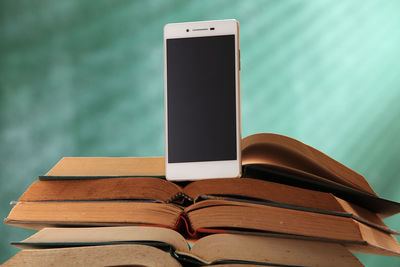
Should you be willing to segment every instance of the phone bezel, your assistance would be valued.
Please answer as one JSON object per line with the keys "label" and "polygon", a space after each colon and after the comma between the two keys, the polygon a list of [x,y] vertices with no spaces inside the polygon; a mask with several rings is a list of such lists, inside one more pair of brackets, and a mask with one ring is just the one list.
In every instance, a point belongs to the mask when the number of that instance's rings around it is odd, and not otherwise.
{"label": "phone bezel", "polygon": [[[240,53],[239,30],[239,23],[233,19],[228,20],[205,21],[195,22],[176,23],[164,25],[164,64],[165,120],[165,146],[166,156],[165,160],[166,168],[166,179],[176,181],[182,181],[217,178],[240,177],[241,173],[241,121],[240,98]],[[235,82],[236,86],[235,90],[236,98],[236,119],[237,123],[236,127],[237,145],[236,149],[237,153],[236,160],[205,161],[195,162],[168,163],[168,109],[167,96],[168,92],[167,83],[167,57],[166,44],[167,39],[181,38],[200,37],[226,35],[233,34],[235,37]]]}

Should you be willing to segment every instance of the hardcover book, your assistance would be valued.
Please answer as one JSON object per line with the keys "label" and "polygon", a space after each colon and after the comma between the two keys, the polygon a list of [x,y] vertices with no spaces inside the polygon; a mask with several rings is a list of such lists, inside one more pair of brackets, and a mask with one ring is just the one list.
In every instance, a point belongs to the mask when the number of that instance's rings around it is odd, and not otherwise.
{"label": "hardcover book", "polygon": [[[20,242],[11,243],[23,250],[8,262],[12,263],[21,263],[25,261],[31,264],[35,262],[39,264],[40,257],[45,257],[47,261],[57,263],[57,266],[76,266],[83,263],[87,266],[98,265],[105,258],[102,254],[108,252],[108,264],[114,266],[119,265],[140,264],[148,266],[196,266],[228,264],[240,264],[239,266],[259,265],[280,266],[362,266],[358,259],[341,245],[333,243],[251,235],[229,234],[220,234],[212,235],[199,239],[190,248],[188,243],[182,235],[170,229],[153,227],[131,227],[57,228],[46,228]],[[140,259],[136,255],[143,255]],[[23,263],[17,266],[25,266]],[[83,256],[83,252],[87,253]]]}
{"label": "hardcover book", "polygon": [[[343,199],[369,209],[383,218],[396,214],[400,211],[400,203],[381,198],[372,189],[364,177],[347,167],[312,147],[286,136],[269,133],[261,133],[245,137],[242,141],[242,163],[243,167],[242,176],[261,179],[320,191],[329,192]],[[165,177],[165,157],[139,158],[95,158],[67,157],[60,160],[46,175],[38,177],[42,180],[67,179],[86,179],[120,177]]]}
{"label": "hardcover book", "polygon": [[[201,244],[214,244],[202,240],[215,240],[219,244],[231,244],[224,247],[230,248],[234,238],[248,238],[250,243],[259,240],[268,240],[275,244],[291,246],[297,242],[308,244],[331,244],[333,252],[344,253],[339,247],[346,251],[400,256],[400,245],[393,236],[397,231],[389,229],[381,219],[400,212],[400,204],[377,196],[364,177],[315,149],[289,137],[273,134],[257,134],[246,137],[242,142],[243,178],[206,179],[193,182],[173,183],[165,180],[165,161],[164,157],[130,158],[63,158],[45,175],[31,185],[15,204],[5,222],[12,225],[39,230],[48,227],[71,227],[75,229],[45,229],[25,241],[14,243],[21,247],[32,246],[33,250],[23,250],[15,257],[21,259],[40,257],[59,259],[59,255],[76,255],[80,253],[76,243],[86,243],[82,249],[98,253],[103,250],[111,252],[116,248],[114,241],[124,250],[140,251],[141,247],[149,245],[145,250],[158,249],[156,253],[162,259],[165,255],[162,249],[169,245],[169,254],[165,256],[175,260],[171,255],[179,254],[191,261],[196,257],[204,264],[215,264],[220,260],[246,261],[251,258],[233,258],[224,254],[220,257],[209,258],[211,254],[195,254],[196,250],[203,251]],[[166,231],[182,239],[198,240],[192,250],[184,251],[170,240],[148,239],[144,243],[132,236],[126,235],[130,240],[106,240],[105,236],[122,236],[118,229],[134,229],[160,229],[155,231]],[[77,237],[95,226],[101,226],[105,229],[103,234],[97,234],[104,239],[81,240]],[[50,241],[46,239],[50,236],[57,237],[59,232],[62,239]],[[39,248],[47,245],[53,250],[45,252]],[[251,257],[253,264],[267,263]],[[294,262],[289,261],[281,264],[292,266]],[[91,227],[79,231],[76,227]],[[103,246],[96,248],[96,242],[100,242]],[[67,235],[76,239],[68,241]],[[240,239],[239,243],[248,241]],[[219,264],[229,264],[225,261]]]}
{"label": "hardcover book", "polygon": [[37,181],[25,192],[14,206],[5,222],[13,225],[35,229],[52,226],[87,226],[156,225],[176,230],[193,238],[197,238],[210,233],[251,233],[261,235],[275,234],[338,242],[343,244],[353,251],[357,251],[390,255],[400,255],[400,248],[397,241],[392,235],[398,233],[388,228],[376,214],[336,197],[330,193],[321,192],[250,178],[233,178],[204,180],[191,183],[182,188],[175,184],[159,178],[143,177],[113,178],[74,180],[59,180]]}

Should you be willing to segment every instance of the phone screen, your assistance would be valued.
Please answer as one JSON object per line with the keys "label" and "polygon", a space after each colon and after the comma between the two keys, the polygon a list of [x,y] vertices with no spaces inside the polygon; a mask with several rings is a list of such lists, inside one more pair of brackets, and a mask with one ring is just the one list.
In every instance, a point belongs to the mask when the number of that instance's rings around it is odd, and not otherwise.
{"label": "phone screen", "polygon": [[167,94],[168,148],[168,162],[173,163],[230,160],[237,160],[237,127],[236,114],[235,39],[234,35],[168,39],[166,43],[167,59]]}

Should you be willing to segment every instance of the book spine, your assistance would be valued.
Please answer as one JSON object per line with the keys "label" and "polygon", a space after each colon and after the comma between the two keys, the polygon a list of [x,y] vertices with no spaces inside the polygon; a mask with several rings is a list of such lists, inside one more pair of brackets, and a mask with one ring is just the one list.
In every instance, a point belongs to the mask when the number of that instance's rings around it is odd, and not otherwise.
{"label": "book spine", "polygon": [[178,192],[167,201],[167,203],[173,203],[178,204],[182,206],[188,206],[194,203],[194,200],[189,196],[182,192]]}
{"label": "book spine", "polygon": [[179,216],[175,225],[174,229],[179,232],[185,236],[189,236],[190,238],[197,239],[198,236],[197,235],[196,231],[194,231],[191,225],[190,220],[186,213],[184,212],[182,212]]}

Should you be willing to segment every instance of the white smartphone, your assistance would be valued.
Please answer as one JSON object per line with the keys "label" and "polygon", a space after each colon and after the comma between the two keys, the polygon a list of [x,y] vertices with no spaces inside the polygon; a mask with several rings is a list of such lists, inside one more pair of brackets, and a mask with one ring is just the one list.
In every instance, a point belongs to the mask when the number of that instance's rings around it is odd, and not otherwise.
{"label": "white smartphone", "polygon": [[239,23],[235,20],[220,20],[216,21],[207,21],[167,24],[164,28],[164,70],[166,137],[166,179],[180,181],[213,178],[240,177],[241,173],[241,138],[240,93],[240,68]]}

